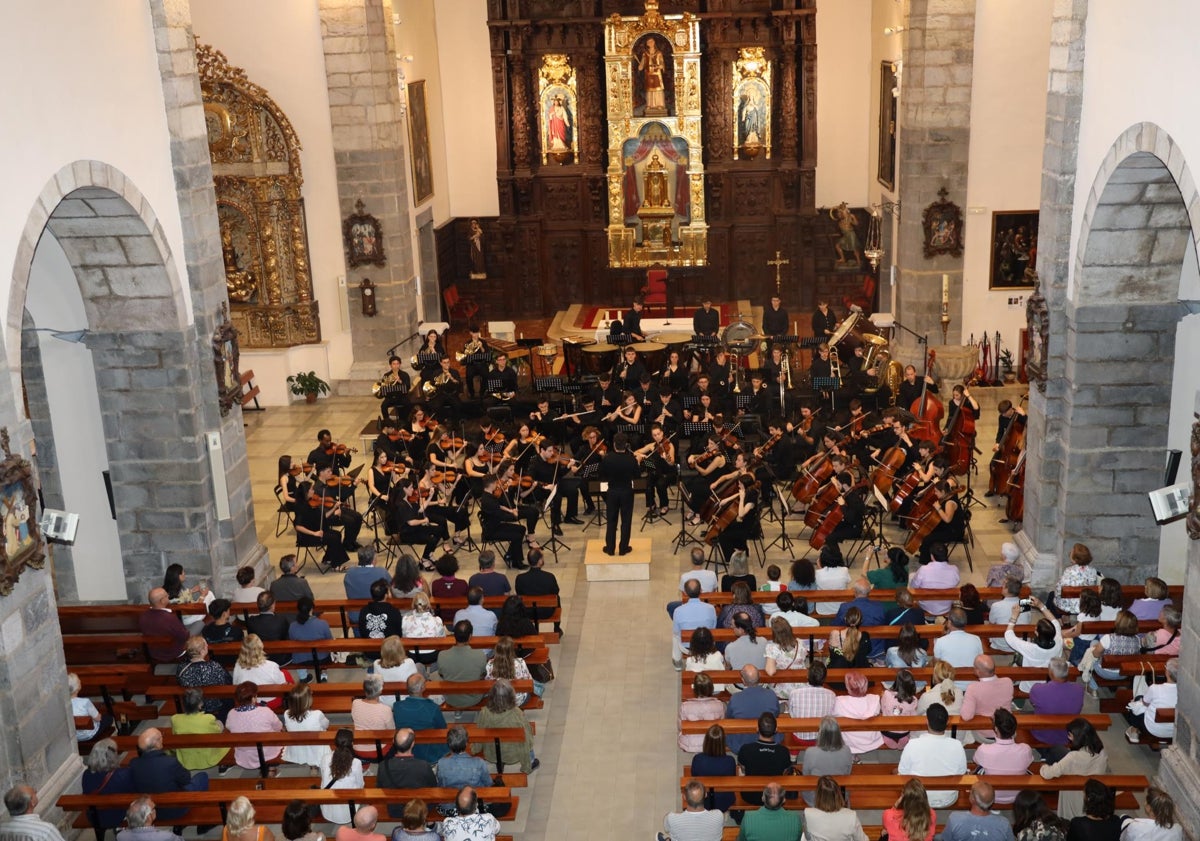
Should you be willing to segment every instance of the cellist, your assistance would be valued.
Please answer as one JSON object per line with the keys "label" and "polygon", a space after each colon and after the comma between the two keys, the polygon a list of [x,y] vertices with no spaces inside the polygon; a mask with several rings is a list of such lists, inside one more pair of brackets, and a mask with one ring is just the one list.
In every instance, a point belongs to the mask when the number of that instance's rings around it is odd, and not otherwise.
{"label": "cellist", "polygon": [[752,474],[745,473],[738,480],[738,489],[734,500],[728,504],[734,507],[733,520],[726,525],[717,538],[727,564],[731,559],[734,551],[747,549],[748,541],[759,536],[760,531],[759,510],[760,495],[759,484]]}
{"label": "cellist", "polygon": [[921,543],[919,551],[920,564],[924,565],[930,562],[930,550],[933,545],[939,543],[954,543],[963,541],[966,524],[966,509],[957,498],[953,487],[949,481],[941,480],[935,487],[937,498],[933,504],[930,516],[937,516],[937,524]]}
{"label": "cellist", "polygon": [[865,505],[865,488],[855,485],[852,474],[847,469],[835,475],[831,480],[838,490],[839,495],[835,502],[842,510],[842,520],[826,537],[826,543],[839,543],[844,540],[861,537],[863,516]]}

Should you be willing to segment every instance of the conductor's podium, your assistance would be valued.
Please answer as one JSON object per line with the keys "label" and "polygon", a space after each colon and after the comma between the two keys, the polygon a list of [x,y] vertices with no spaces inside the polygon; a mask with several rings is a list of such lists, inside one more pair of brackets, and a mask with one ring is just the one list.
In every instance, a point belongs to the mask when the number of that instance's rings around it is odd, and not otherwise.
{"label": "conductor's podium", "polygon": [[[603,552],[604,539],[591,539],[587,541],[584,560],[587,582],[646,580],[650,579],[651,548],[652,540],[647,537],[635,537],[630,540],[631,553],[622,556],[618,554],[608,555]],[[613,547],[618,552],[620,547]]]}

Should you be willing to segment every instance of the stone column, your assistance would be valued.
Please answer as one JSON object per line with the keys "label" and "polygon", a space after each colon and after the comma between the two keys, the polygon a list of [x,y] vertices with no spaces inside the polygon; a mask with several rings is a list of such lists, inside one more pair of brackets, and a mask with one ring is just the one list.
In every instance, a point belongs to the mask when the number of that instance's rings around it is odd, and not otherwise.
{"label": "stone column", "polygon": [[1023,530],[1017,540],[1033,570],[1033,584],[1039,588],[1055,583],[1059,573],[1063,523],[1061,517],[1065,463],[1065,397],[1069,389],[1064,377],[1067,342],[1066,303],[1082,96],[1087,0],[1055,0],[1052,24],[1047,109],[1039,224],[1038,270],[1041,290],[1047,301],[1050,322],[1049,341],[1046,351],[1049,367],[1046,389],[1030,388],[1027,440],[1038,443],[1027,450]]}
{"label": "stone column", "polygon": [[[1197,623],[1192,617],[1200,616],[1200,542],[1192,540],[1188,545],[1188,559],[1183,606],[1184,610],[1176,715],[1176,735],[1173,746],[1162,752],[1158,778],[1174,800],[1178,814],[1188,837],[1196,838],[1200,832],[1200,737],[1197,732],[1197,724],[1200,720],[1200,636]],[[1200,412],[1200,395],[1197,395],[1196,410]]]}
{"label": "stone column", "polygon": [[[382,225],[384,252],[388,262],[385,267],[365,266],[347,272],[347,285],[354,360],[351,379],[375,379],[385,360],[385,351],[417,330],[417,301],[409,195],[409,166],[405,152],[406,131],[397,77],[391,0],[320,0],[319,5],[341,217],[355,213],[355,203],[361,198],[368,213],[377,217]],[[374,282],[378,316],[362,316],[359,285],[365,276]]]}
{"label": "stone column", "polygon": [[[929,335],[930,345],[942,345],[941,314],[943,273],[950,275],[950,321],[947,344],[961,344],[963,258],[943,255],[927,260],[923,253],[922,212],[927,206],[939,200],[938,190],[946,188],[949,200],[965,211],[968,167],[975,17],[975,0],[911,0],[907,31],[898,37],[905,38],[899,166],[899,195],[902,207],[896,252],[899,277],[896,314],[898,322],[917,333]],[[897,331],[896,342],[909,348],[908,357],[918,361],[912,351],[913,339]]]}

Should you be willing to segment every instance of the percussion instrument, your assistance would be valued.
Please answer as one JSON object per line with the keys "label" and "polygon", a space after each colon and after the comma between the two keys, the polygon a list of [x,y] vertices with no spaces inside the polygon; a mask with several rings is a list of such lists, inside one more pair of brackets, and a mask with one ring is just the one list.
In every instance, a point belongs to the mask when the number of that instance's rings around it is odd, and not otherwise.
{"label": "percussion instrument", "polygon": [[756,343],[760,340],[759,331],[749,322],[739,318],[726,327],[722,334],[722,342],[727,348],[731,352],[741,356],[747,355],[755,349]]}
{"label": "percussion instrument", "polygon": [[581,347],[582,355],[582,369],[587,373],[595,375],[611,370],[616,364],[620,351],[617,346],[605,343],[591,343],[593,344]]}
{"label": "percussion instrument", "polygon": [[692,343],[692,334],[670,332],[668,333],[660,333],[650,337],[652,341],[660,343],[666,346],[663,365],[665,365],[671,351],[679,352],[681,368],[688,370],[692,357],[692,351],[689,347]]}
{"label": "percussion instrument", "polygon": [[648,341],[632,344],[628,346],[634,349],[643,363],[647,372],[652,374],[662,369],[666,362],[667,345],[654,341]]}
{"label": "percussion instrument", "polygon": [[584,347],[596,344],[594,339],[572,336],[564,336],[562,340],[564,359],[564,376],[575,376],[582,367],[581,352]]}
{"label": "percussion instrument", "polygon": [[845,343],[847,349],[851,351],[866,341],[865,336],[871,334],[876,334],[878,329],[860,312],[851,312],[841,323],[829,339],[828,343],[830,347]]}
{"label": "percussion instrument", "polygon": [[553,373],[555,360],[558,355],[558,346],[552,343],[547,343],[534,348],[534,355],[541,361],[542,373],[545,376],[549,376]]}

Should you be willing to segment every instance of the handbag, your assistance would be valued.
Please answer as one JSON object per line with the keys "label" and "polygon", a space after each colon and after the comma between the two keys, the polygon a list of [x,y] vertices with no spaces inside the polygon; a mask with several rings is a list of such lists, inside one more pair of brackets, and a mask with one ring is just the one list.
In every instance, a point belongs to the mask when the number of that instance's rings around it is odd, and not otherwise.
{"label": "handbag", "polygon": [[555,679],[552,663],[549,658],[543,663],[537,663],[527,664],[527,667],[533,680],[543,684],[551,682]]}

